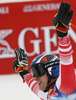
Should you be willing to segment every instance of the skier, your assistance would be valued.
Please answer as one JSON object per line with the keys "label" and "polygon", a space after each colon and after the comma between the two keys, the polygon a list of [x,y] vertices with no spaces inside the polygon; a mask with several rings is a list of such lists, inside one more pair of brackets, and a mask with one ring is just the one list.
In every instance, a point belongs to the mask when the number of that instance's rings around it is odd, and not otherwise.
{"label": "skier", "polygon": [[15,72],[19,73],[22,78],[24,83],[26,82],[33,92],[37,95],[43,100],[76,100],[76,97],[75,74],[73,63],[72,48],[68,34],[69,24],[71,21],[73,14],[73,10],[69,10],[71,9],[71,5],[65,2],[62,2],[59,9],[58,13],[54,16],[53,25],[55,26],[58,38],[59,56],[58,58],[56,55],[50,54],[42,54],[38,56],[32,61],[30,66],[30,70],[29,71],[28,64],[28,59],[27,55],[24,51],[24,50],[20,48],[21,49],[15,49],[15,51],[17,59],[14,61],[13,68],[15,71]]}

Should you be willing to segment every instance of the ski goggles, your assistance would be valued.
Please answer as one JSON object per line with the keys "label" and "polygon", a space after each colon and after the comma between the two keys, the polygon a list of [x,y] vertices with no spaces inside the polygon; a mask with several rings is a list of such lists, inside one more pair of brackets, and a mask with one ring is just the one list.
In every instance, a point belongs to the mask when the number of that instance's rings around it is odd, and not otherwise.
{"label": "ski goggles", "polygon": [[46,73],[47,68],[52,67],[55,65],[58,65],[60,62],[60,60],[58,60],[44,64],[42,63],[38,63],[31,66],[31,70],[33,77],[36,76],[37,78],[40,77]]}
{"label": "ski goggles", "polygon": [[35,64],[31,66],[31,70],[33,77],[36,76],[37,78],[45,74],[46,70],[45,69],[45,65],[41,63],[37,63],[39,64]]}

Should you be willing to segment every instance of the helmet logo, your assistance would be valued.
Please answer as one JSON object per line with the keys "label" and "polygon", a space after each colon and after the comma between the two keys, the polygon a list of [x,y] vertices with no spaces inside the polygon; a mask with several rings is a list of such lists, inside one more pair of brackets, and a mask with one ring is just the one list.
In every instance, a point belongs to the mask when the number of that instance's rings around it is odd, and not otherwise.
{"label": "helmet logo", "polygon": [[52,67],[48,68],[48,72],[51,76],[52,74]]}
{"label": "helmet logo", "polygon": [[47,58],[45,57],[41,60],[46,61],[47,61]]}

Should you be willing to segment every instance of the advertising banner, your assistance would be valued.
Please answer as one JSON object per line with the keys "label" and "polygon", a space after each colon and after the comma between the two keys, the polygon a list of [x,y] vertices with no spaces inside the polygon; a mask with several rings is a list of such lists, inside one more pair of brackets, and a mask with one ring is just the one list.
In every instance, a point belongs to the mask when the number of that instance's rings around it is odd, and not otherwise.
{"label": "advertising banner", "polygon": [[[0,4],[0,74],[9,74],[14,73],[12,66],[13,64],[14,59],[16,59],[15,52],[14,53],[15,48],[23,48],[27,54],[28,56],[29,68],[30,66],[30,64],[34,57],[43,53],[51,53],[56,55],[59,56],[58,47],[57,35],[55,29],[55,28],[53,25],[53,19],[55,14],[57,13],[61,2],[57,0],[54,0],[50,1],[40,1],[26,2],[8,3]],[[74,68],[76,68],[76,33],[76,29],[72,27],[70,27],[69,30],[69,36],[72,44],[73,52],[74,64]],[[74,11],[74,15],[72,21],[72,23],[76,25],[76,7],[74,0],[71,3],[69,0],[65,0],[71,4],[72,8]]]}

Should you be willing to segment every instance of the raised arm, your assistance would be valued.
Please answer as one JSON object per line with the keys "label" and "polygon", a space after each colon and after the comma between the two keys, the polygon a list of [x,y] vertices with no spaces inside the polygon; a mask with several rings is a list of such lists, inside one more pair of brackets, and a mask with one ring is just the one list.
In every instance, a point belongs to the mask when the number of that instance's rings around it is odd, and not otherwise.
{"label": "raised arm", "polygon": [[71,46],[68,34],[69,24],[72,18],[73,14],[73,10],[70,10],[71,6],[71,5],[62,2],[60,6],[59,11],[55,16],[53,22],[53,23],[56,28],[56,30],[58,38],[59,56],[60,54],[60,74],[58,79],[56,83],[56,85],[60,92],[61,92],[66,95],[68,95],[74,92],[75,90],[75,74],[73,64],[72,48],[72,46]]}
{"label": "raised arm", "polygon": [[34,81],[33,77],[28,68],[28,60],[27,55],[24,51],[24,50],[20,48],[21,49],[15,49],[15,51],[17,59],[15,60],[14,61],[13,68],[15,71],[17,73],[22,77],[23,81],[24,84],[26,81],[27,84],[33,92],[37,95],[38,95],[39,88],[37,83],[38,82]]}

